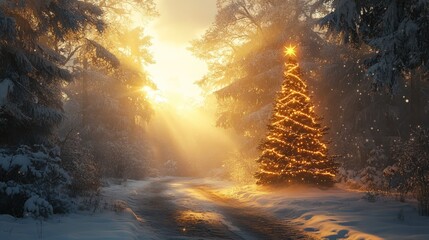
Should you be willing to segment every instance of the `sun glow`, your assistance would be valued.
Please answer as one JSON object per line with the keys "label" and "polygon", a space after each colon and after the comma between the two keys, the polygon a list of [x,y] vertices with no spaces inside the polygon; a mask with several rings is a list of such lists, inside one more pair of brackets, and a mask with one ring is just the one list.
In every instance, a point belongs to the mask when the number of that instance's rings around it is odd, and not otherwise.
{"label": "sun glow", "polygon": [[[182,1],[160,0],[155,0],[160,15],[148,22],[138,11],[133,12],[132,18],[132,22],[133,27],[145,26],[145,33],[151,37],[151,44],[147,49],[152,55],[154,62],[153,64],[142,64],[142,67],[156,87],[142,87],[141,91],[147,94],[146,99],[152,103],[156,108],[173,109],[187,113],[194,108],[199,107],[205,102],[205,97],[202,91],[195,83],[203,77],[207,71],[207,67],[204,61],[197,58],[189,51],[190,41],[199,37],[214,19],[216,8],[215,0],[206,0],[204,4],[198,0],[189,0],[185,5]],[[184,14],[183,11],[176,11],[178,7],[191,12]],[[207,13],[207,4],[209,4],[211,10]]]}
{"label": "sun glow", "polygon": [[[190,41],[198,38],[213,21],[216,13],[216,0],[207,0],[203,1],[197,0],[180,1],[166,0],[155,0],[159,16],[155,18],[149,23],[145,29],[146,33],[151,37],[151,45],[148,50],[152,53],[154,64],[149,64],[144,67],[150,78],[156,86],[157,91],[153,95],[151,91],[144,90],[152,95],[147,97],[151,102],[158,103],[165,103],[163,108],[170,108],[185,112],[189,112],[194,108],[202,106],[205,101],[205,97],[203,92],[195,83],[203,77],[207,72],[207,66],[203,61],[195,57],[189,50]],[[136,13],[134,22],[142,22]]]}
{"label": "sun glow", "polygon": [[204,99],[201,89],[195,84],[205,73],[208,70],[204,63],[193,57],[191,53],[186,49],[187,45],[176,45],[164,42],[162,39],[160,40],[155,32],[153,32],[154,37],[150,48],[154,55],[155,64],[150,65],[146,68],[149,73],[151,78],[157,87],[158,93],[168,99],[168,104],[172,107],[185,109],[200,106]]}
{"label": "sun glow", "polygon": [[145,86],[141,88],[141,91],[145,93],[146,94],[146,98],[153,104],[157,104],[166,103],[167,101],[168,100],[164,97],[162,95],[159,90],[153,89],[154,88],[147,86]]}
{"label": "sun glow", "polygon": [[[176,174],[170,172],[169,163],[177,163],[178,169],[171,171],[186,175],[204,175],[210,170],[219,168],[230,152],[237,148],[236,140],[230,136],[228,131],[214,126],[216,109],[215,100],[206,96],[200,87],[195,83],[203,77],[208,71],[206,63],[193,55],[189,49],[190,41],[199,37],[210,25],[215,20],[216,8],[216,0],[189,0],[185,1],[169,0],[153,0],[158,5],[159,17],[156,18],[145,27],[145,33],[151,37],[151,44],[147,51],[152,54],[153,64],[141,64],[142,68],[153,84],[142,84],[138,90],[145,95],[145,100],[151,103],[154,113],[149,121],[144,136],[148,142],[147,146],[154,169],[159,169],[161,174]],[[145,25],[144,20],[136,13],[134,19],[136,27]],[[194,217],[201,217],[197,214],[192,213]],[[211,10],[207,12],[209,5]],[[189,230],[185,227],[185,231]]]}

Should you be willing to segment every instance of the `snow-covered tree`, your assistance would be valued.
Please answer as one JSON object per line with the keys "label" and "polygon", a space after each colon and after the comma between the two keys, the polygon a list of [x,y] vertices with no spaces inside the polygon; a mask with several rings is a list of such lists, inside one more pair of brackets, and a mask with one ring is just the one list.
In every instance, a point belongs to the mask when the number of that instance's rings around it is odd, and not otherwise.
{"label": "snow-covered tree", "polygon": [[397,159],[397,163],[390,168],[392,171],[388,172],[387,175],[396,175],[396,188],[403,194],[411,193],[415,196],[419,203],[419,211],[421,215],[429,216],[429,129],[417,128],[410,136],[407,141],[399,141],[395,146],[394,153],[394,158]]}
{"label": "snow-covered tree", "polygon": [[0,148],[0,213],[4,213],[19,216],[30,215],[36,217],[47,217],[55,212],[62,213],[67,210],[68,204],[67,200],[68,198],[65,186],[70,183],[70,176],[60,167],[59,148],[55,147],[50,150],[42,145],[35,145],[32,147],[22,145],[17,148]]}
{"label": "snow-covered tree", "polygon": [[92,34],[91,40],[84,40],[79,47],[70,45],[70,49],[76,49],[74,61],[79,68],[79,77],[76,82],[68,86],[65,90],[68,96],[67,105],[68,114],[76,116],[77,121],[64,125],[63,134],[74,128],[73,135],[78,134],[83,144],[88,146],[100,170],[102,175],[112,177],[132,177],[137,178],[143,175],[147,160],[147,150],[144,135],[144,123],[150,119],[152,109],[141,87],[146,86],[155,87],[142,67],[152,62],[151,56],[147,50],[151,40],[144,33],[143,26],[134,27],[130,25],[124,26],[122,22],[132,22],[131,11],[141,10],[140,14],[149,18],[154,15],[153,8],[153,0],[131,0],[123,1],[109,0],[98,3],[105,13],[104,17],[107,25],[103,35]]}
{"label": "snow-covered tree", "polygon": [[388,183],[384,176],[384,172],[385,168],[389,165],[389,160],[383,148],[379,147],[370,151],[369,156],[367,160],[366,166],[360,171],[359,175],[361,183],[365,188],[365,190],[372,191],[383,191],[388,189]]}
{"label": "snow-covered tree", "polygon": [[55,130],[63,118],[61,86],[66,82],[72,81],[73,76],[65,67],[67,59],[64,55],[64,46],[74,41],[76,36],[84,34],[86,30],[91,28],[101,31],[105,28],[100,16],[103,12],[96,6],[85,1],[73,0],[41,1],[23,1],[5,0],[0,2],[0,134],[0,191],[1,213],[8,213],[18,216],[28,213],[35,216],[47,216],[55,212],[66,211],[66,198],[62,194],[62,187],[69,182],[68,176],[60,166],[59,149],[55,146],[57,139]]}
{"label": "snow-covered tree", "polygon": [[71,180],[68,187],[71,196],[82,196],[96,192],[101,185],[101,177],[100,168],[94,158],[91,147],[86,145],[81,138],[80,134],[73,129],[69,129],[66,137],[64,137],[60,145],[61,147],[61,166],[69,173]]}
{"label": "snow-covered tree", "polygon": [[[332,7],[332,12],[321,21],[321,25],[328,29],[328,35],[332,36],[334,40],[340,40],[356,50],[349,49],[349,54],[342,54],[345,63],[331,68],[332,75],[327,81],[333,80],[339,82],[332,84],[325,81],[320,82],[325,91],[330,90],[329,97],[322,99],[326,110],[324,114],[330,121],[332,145],[334,152],[340,154],[345,169],[358,171],[369,170],[374,163],[367,162],[367,155],[371,155],[371,151],[378,146],[383,146],[388,157],[391,153],[391,147],[398,138],[404,139],[416,126],[428,126],[428,99],[425,93],[428,89],[427,74],[427,35],[428,1],[370,1],[336,0],[328,1]],[[346,81],[340,82],[343,71],[354,68],[359,71],[350,72]],[[381,91],[371,91],[385,89],[394,93],[387,96]],[[366,70],[364,76],[360,71]]]}
{"label": "snow-covered tree", "polygon": [[285,52],[286,60],[285,65],[284,80],[281,89],[278,94],[274,108],[272,117],[268,126],[268,134],[260,146],[261,154],[258,160],[260,170],[256,173],[257,183],[262,184],[313,184],[323,186],[328,186],[333,184],[336,171],[336,165],[331,157],[328,156],[328,152],[327,145],[323,139],[326,129],[320,123],[320,119],[314,111],[314,106],[309,96],[308,86],[305,80],[301,78],[301,74],[299,66],[297,62],[294,47],[286,47]]}
{"label": "snow-covered tree", "polygon": [[7,91],[2,91],[0,110],[1,123],[0,128],[0,144],[12,144],[53,143],[52,132],[62,119],[61,107],[62,103],[60,87],[63,81],[72,81],[72,75],[63,67],[65,58],[61,53],[60,43],[72,40],[74,34],[82,31],[88,25],[94,25],[98,30],[102,30],[104,26],[99,18],[101,10],[95,6],[81,1],[13,1],[9,0],[0,2],[1,45],[0,49],[1,53],[0,83]]}
{"label": "snow-covered tree", "polygon": [[395,90],[399,82],[399,77],[405,72],[420,68],[423,71],[429,71],[429,44],[427,40],[429,37],[429,1],[425,0],[412,0],[408,1],[390,0],[373,1],[369,0],[360,1],[354,0],[330,0],[333,10],[321,21],[321,25],[327,27],[330,32],[340,34],[344,42],[359,45],[363,43],[369,45],[374,51],[373,56],[367,60],[368,70],[368,75],[372,77],[374,81],[374,87],[378,89],[386,86],[389,90]]}

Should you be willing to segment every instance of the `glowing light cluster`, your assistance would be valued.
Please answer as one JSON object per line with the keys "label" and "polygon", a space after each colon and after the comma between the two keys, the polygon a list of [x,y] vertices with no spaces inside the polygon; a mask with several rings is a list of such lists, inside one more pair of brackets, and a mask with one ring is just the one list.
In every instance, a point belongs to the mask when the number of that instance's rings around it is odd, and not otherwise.
{"label": "glowing light cluster", "polygon": [[319,118],[314,110],[314,106],[311,101],[307,84],[301,77],[299,65],[295,59],[296,53],[296,47],[289,46],[284,48],[284,53],[286,58],[283,84],[277,98],[270,124],[268,127],[269,132],[266,138],[260,146],[262,153],[257,161],[260,165],[260,169],[256,176],[259,184],[290,183],[307,183],[319,185],[331,185],[336,172],[336,166],[332,159],[328,157],[327,150],[327,146],[323,139],[325,133],[325,129],[319,122]]}

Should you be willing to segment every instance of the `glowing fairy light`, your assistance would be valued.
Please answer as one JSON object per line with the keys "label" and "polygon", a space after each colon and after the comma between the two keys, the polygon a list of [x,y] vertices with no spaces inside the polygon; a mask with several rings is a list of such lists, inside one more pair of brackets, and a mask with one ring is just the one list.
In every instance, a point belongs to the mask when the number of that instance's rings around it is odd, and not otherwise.
{"label": "glowing fairy light", "polygon": [[277,98],[267,137],[262,143],[260,147],[262,151],[258,161],[260,168],[256,175],[258,179],[258,183],[266,184],[277,183],[310,183],[318,185],[327,185],[332,184],[336,171],[336,166],[332,159],[329,158],[327,152],[328,148],[323,139],[326,130],[320,124],[320,119],[314,111],[314,106],[309,96],[309,91],[306,81],[302,79],[299,66],[296,60],[296,47],[290,45],[284,48],[284,54],[286,59],[283,84]]}

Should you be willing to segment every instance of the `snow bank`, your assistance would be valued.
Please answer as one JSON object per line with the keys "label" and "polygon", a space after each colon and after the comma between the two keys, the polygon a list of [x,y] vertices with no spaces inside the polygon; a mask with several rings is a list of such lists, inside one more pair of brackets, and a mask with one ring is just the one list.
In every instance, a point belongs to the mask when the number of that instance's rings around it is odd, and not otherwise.
{"label": "snow bank", "polygon": [[[30,218],[18,219],[8,215],[0,215],[0,240],[32,240],[36,239],[53,240],[61,239],[62,240],[96,240],[133,239],[157,239],[151,231],[145,228],[144,221],[136,216],[123,200],[135,192],[135,187],[139,187],[144,186],[145,182],[128,182],[125,184],[116,184],[103,188],[102,193],[108,205],[105,209],[92,213],[92,211],[82,212],[66,215],[54,215],[46,220],[37,220]],[[103,208],[106,206],[99,206]]]}
{"label": "snow bank", "polygon": [[65,216],[55,216],[46,221],[38,221],[30,218],[24,219],[16,219],[8,215],[0,215],[0,239],[5,240],[25,240],[44,239],[48,240],[52,239],[71,240],[77,239],[82,240],[90,240],[129,239],[154,239],[149,236],[145,236],[143,232],[139,231],[140,227],[136,225],[135,217],[129,212],[125,211],[120,213],[109,212],[99,213],[93,215],[89,214],[72,214]]}
{"label": "snow bank", "polygon": [[371,202],[364,198],[364,192],[353,192],[338,188],[323,190],[315,188],[303,188],[269,189],[252,185],[240,187],[232,186],[225,188],[219,185],[218,192],[238,199],[251,206],[264,208],[274,213],[277,217],[285,219],[293,219],[294,223],[302,229],[318,238],[329,239],[396,239],[400,240],[413,239],[429,239],[429,218],[418,216],[417,203],[413,202],[404,203],[388,198],[379,198],[376,202]]}

